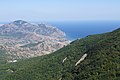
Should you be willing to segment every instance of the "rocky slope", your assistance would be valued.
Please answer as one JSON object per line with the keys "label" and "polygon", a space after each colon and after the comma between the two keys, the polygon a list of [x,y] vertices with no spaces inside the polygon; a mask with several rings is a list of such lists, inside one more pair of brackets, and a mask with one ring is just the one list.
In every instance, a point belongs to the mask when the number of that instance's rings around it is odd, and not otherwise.
{"label": "rocky slope", "polygon": [[49,25],[43,24],[28,23],[28,22],[20,20],[19,20],[12,22],[8,24],[3,24],[5,25],[0,26],[0,49],[5,50],[6,52],[9,56],[6,58],[11,59],[17,59],[33,57],[39,56],[43,55],[48,54],[57,50],[68,44],[70,42],[64,37],[66,36],[64,32],[63,32],[57,28]]}

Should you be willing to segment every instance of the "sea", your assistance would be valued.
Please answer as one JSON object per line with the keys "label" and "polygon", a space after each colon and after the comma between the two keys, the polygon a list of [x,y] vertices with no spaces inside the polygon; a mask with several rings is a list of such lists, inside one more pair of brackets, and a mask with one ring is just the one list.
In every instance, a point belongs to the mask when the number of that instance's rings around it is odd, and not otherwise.
{"label": "sea", "polygon": [[[45,23],[53,26],[58,28],[66,33],[66,38],[68,38],[70,40],[74,40],[79,38],[83,38],[89,35],[99,34],[109,32],[114,30],[118,28],[120,28],[120,21],[53,21],[51,22],[43,22]],[[4,24],[9,22],[3,22],[5,23],[1,22],[0,23],[0,24]]]}
{"label": "sea", "polygon": [[70,40],[74,40],[79,38],[83,38],[89,35],[99,34],[103,33],[110,32],[118,28],[120,28],[120,21],[74,21],[70,22],[72,21],[68,22],[67,21],[65,22],[51,22],[52,25],[59,28],[60,29],[66,33],[68,39]]}

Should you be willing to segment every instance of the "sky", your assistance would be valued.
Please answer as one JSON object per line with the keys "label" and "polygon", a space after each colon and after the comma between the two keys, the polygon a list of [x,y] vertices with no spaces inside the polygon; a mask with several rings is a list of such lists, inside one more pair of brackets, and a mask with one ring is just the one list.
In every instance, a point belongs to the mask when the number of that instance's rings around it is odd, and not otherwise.
{"label": "sky", "polygon": [[120,0],[0,0],[0,22],[3,22],[17,20],[37,21],[71,21],[88,20],[120,20]]}

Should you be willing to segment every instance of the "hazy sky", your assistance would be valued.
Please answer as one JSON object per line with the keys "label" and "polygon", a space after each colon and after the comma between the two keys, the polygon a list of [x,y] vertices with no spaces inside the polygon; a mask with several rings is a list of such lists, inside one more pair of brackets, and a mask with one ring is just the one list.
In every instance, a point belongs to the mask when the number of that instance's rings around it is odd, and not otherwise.
{"label": "hazy sky", "polygon": [[0,21],[4,22],[5,21],[9,21],[21,19],[23,20],[34,21],[55,21],[55,20],[59,21],[70,20],[74,21],[81,20],[120,20],[120,0],[0,0]]}

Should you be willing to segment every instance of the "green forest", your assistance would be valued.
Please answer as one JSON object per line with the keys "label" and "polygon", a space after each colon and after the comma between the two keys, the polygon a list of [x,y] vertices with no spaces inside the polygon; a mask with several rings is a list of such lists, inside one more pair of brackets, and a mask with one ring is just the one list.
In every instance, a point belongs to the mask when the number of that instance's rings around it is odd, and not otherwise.
{"label": "green forest", "polygon": [[[42,56],[19,61],[15,63],[7,63],[2,59],[4,58],[0,57],[0,80],[120,80],[120,28],[118,29],[108,33],[98,34],[94,35],[90,35],[84,38],[75,40],[68,45],[63,47],[63,48],[51,54]],[[84,54],[88,54],[87,55],[84,60],[79,63],[79,64],[75,66],[76,62],[78,62],[80,59]],[[3,55],[4,51],[0,51],[0,56]],[[66,57],[66,59],[63,63],[63,61]]]}

